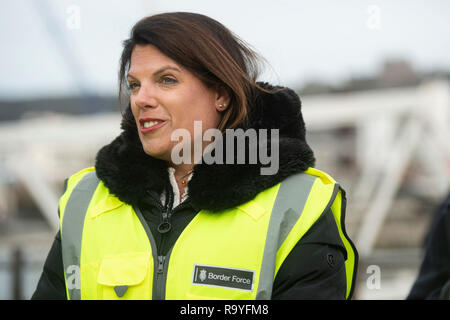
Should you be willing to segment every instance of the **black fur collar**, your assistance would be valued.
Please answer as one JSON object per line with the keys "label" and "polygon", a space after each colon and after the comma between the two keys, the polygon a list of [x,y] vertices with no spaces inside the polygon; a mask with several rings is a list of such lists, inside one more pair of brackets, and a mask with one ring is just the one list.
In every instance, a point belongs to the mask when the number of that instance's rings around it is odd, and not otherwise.
{"label": "black fur collar", "polygon": [[[301,172],[314,165],[314,156],[305,139],[305,127],[301,112],[301,103],[297,95],[290,89],[286,88],[273,94],[261,92],[254,96],[252,110],[247,124],[240,128],[269,129],[279,129],[279,171],[273,175],[260,175],[261,164],[213,164],[209,165],[203,162],[195,166],[193,176],[188,184],[190,200],[195,207],[215,211],[233,207],[249,201],[262,191],[277,184],[290,175]],[[97,175],[112,194],[128,204],[137,205],[148,196],[148,190],[153,191],[159,194],[170,185],[168,177],[167,166],[165,162],[148,156],[143,150],[137,133],[137,129],[129,106],[121,125],[123,132],[109,144],[103,147],[97,154],[95,167]],[[282,89],[279,87],[273,87],[266,83],[258,83],[266,88],[271,89]],[[246,148],[255,147],[246,145]]]}

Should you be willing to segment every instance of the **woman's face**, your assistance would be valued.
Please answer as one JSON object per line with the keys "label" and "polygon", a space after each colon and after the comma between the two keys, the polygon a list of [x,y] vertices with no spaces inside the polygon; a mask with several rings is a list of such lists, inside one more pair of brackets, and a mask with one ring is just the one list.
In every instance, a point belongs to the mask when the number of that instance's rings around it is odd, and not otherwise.
{"label": "woman's face", "polygon": [[202,131],[211,128],[217,128],[221,117],[218,105],[224,103],[228,105],[228,100],[217,92],[206,87],[198,78],[161,52],[154,45],[137,45],[134,49],[131,56],[130,67],[127,78],[131,93],[130,100],[132,112],[134,116],[143,148],[146,153],[156,158],[171,162],[171,151],[178,141],[171,141],[171,134],[177,129],[185,129],[190,132],[191,140],[183,143],[191,143],[194,136],[194,121],[202,121]]}

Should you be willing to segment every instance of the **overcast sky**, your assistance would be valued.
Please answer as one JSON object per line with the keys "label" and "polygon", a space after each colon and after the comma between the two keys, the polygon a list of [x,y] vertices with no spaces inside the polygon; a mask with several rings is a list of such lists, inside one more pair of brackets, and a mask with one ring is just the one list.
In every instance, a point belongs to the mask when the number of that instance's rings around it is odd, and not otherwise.
{"label": "overcast sky", "polygon": [[116,94],[118,61],[121,51],[121,42],[126,39],[133,24],[140,18],[156,13],[170,11],[188,11],[206,14],[218,20],[247,42],[267,60],[271,66],[261,79],[289,86],[299,86],[312,79],[337,82],[348,77],[375,73],[384,59],[389,57],[409,59],[419,70],[443,69],[450,70],[450,0],[421,1],[417,0],[376,1],[352,0],[345,1],[321,0],[279,0],[275,1],[257,0],[228,0],[224,1],[200,0],[121,0],[1,0],[0,5],[0,67],[2,74],[0,78],[0,99],[18,99],[52,95],[59,96],[89,91],[95,94]]}

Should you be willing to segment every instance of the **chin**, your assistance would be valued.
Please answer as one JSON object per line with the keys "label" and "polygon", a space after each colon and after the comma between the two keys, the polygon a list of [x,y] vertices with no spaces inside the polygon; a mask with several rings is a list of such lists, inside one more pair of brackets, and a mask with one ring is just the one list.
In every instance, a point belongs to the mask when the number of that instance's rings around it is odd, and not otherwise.
{"label": "chin", "polygon": [[153,146],[146,146],[144,143],[143,148],[144,152],[148,155],[154,158],[167,161],[170,160],[170,152],[168,152],[166,148],[156,148]]}

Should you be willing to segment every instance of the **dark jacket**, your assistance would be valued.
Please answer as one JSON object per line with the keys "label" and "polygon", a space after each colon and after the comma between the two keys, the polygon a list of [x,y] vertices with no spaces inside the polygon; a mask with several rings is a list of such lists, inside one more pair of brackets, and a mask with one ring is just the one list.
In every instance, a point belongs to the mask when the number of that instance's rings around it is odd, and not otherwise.
{"label": "dark jacket", "polygon": [[[130,108],[126,110],[122,124],[123,132],[113,141],[101,149],[97,155],[95,167],[97,175],[109,190],[122,201],[140,208],[148,224],[157,244],[158,255],[165,255],[194,216],[202,209],[216,211],[237,206],[252,199],[260,192],[279,183],[290,175],[301,172],[314,165],[314,156],[305,139],[305,127],[301,112],[301,104],[297,95],[291,89],[285,89],[273,94],[259,92],[253,96],[250,102],[252,108],[247,122],[240,127],[244,129],[279,129],[279,171],[274,175],[260,175],[261,164],[209,164],[201,163],[194,167],[193,176],[188,184],[189,198],[177,207],[172,209],[173,198],[172,189],[168,177],[167,164],[163,161],[148,156],[143,150],[137,133],[137,129]],[[272,299],[346,299],[346,278],[344,262],[346,258],[346,251],[339,234],[332,212],[328,208],[293,249],[282,265],[275,279]],[[60,238],[58,233],[44,265],[44,270],[32,299],[66,299]],[[165,206],[169,211],[171,227],[170,232],[162,234],[157,231],[157,226],[162,221],[161,213]],[[166,195],[167,203],[160,203],[159,196],[163,191]],[[258,146],[246,144],[247,151]],[[275,89],[267,84],[261,84],[267,88]]]}
{"label": "dark jacket", "polygon": [[407,299],[412,300],[435,299],[450,299],[450,193],[447,197],[436,210],[428,233],[426,238],[425,255],[418,276],[413,285]]}

